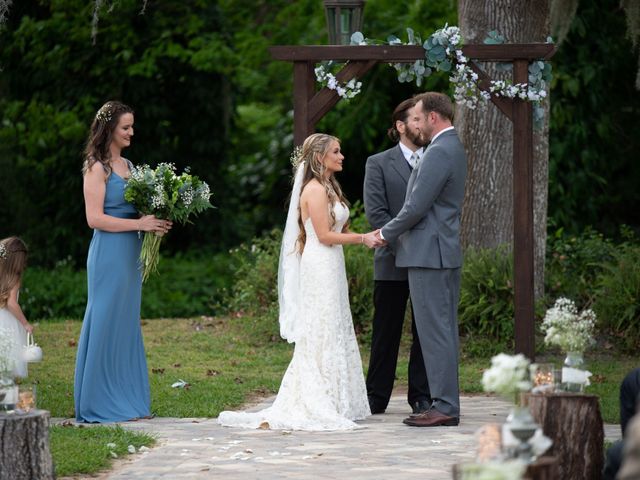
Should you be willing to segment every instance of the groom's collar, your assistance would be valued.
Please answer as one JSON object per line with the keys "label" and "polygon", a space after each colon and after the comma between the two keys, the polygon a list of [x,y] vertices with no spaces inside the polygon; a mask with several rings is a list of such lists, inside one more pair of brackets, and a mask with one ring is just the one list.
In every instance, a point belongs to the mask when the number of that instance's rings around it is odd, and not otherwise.
{"label": "groom's collar", "polygon": [[448,131],[452,130],[455,128],[452,126],[445,128],[437,133],[433,138],[432,138],[430,143],[432,143],[440,136],[444,133]]}

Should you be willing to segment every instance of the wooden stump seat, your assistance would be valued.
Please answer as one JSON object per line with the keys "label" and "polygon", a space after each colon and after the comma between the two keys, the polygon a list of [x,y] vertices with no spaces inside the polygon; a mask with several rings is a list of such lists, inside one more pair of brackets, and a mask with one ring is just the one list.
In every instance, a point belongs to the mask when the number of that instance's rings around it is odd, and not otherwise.
{"label": "wooden stump seat", "polygon": [[44,410],[34,410],[25,414],[11,413],[13,414],[0,413],[0,480],[47,480],[56,478],[49,446],[49,412]]}

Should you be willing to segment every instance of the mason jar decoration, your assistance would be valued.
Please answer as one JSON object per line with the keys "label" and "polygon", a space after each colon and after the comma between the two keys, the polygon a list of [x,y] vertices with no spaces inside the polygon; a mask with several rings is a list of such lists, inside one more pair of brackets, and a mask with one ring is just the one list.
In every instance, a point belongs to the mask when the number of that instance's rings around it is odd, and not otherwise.
{"label": "mason jar decoration", "polygon": [[585,386],[589,385],[589,380],[590,372],[586,371],[585,366],[584,357],[582,352],[568,352],[562,369],[562,389],[568,392],[583,393]]}
{"label": "mason jar decoration", "polygon": [[18,388],[9,372],[2,372],[0,375],[0,411],[14,411],[18,397]]}
{"label": "mason jar decoration", "polygon": [[584,361],[584,352],[594,342],[593,335],[596,318],[595,313],[588,308],[579,313],[574,302],[566,298],[557,298],[553,307],[547,310],[542,325],[542,329],[545,333],[545,344],[560,347],[563,352],[567,352],[562,370],[561,387],[564,391],[583,392],[585,387],[589,384],[589,377],[591,373],[585,370]]}

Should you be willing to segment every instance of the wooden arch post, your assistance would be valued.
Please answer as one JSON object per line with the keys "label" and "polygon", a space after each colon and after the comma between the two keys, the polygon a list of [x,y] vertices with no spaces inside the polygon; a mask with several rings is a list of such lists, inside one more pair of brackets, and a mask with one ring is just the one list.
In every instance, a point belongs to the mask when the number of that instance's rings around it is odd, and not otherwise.
{"label": "wooden arch post", "polygon": [[[534,293],[533,180],[533,124],[531,103],[523,100],[492,96],[491,101],[513,122],[514,268],[515,338],[515,350],[534,360],[535,354]],[[275,46],[270,49],[273,59],[294,62],[294,145],[301,145],[306,137],[314,132],[316,123],[341,99],[336,92],[325,87],[316,92],[314,68],[317,62],[332,60],[348,62],[336,76],[339,81],[344,82],[361,77],[378,63],[411,63],[424,58],[424,49],[418,45],[397,45],[393,46]],[[475,62],[513,62],[513,83],[528,83],[528,66],[531,61],[550,58],[556,52],[553,44],[537,44],[467,45],[462,48],[464,55],[470,59],[470,66],[479,75],[479,87],[488,92],[490,79]]]}

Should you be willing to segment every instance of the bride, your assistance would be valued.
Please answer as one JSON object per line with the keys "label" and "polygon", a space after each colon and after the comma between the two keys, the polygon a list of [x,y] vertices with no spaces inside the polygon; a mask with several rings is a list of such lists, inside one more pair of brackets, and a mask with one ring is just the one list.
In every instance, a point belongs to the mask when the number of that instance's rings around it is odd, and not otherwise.
{"label": "bride", "polygon": [[280,330],[282,337],[295,344],[293,357],[284,376],[277,396],[272,406],[258,412],[221,412],[217,421],[222,425],[240,427],[303,430],[339,430],[357,428],[356,420],[363,419],[370,414],[360,355],[352,323],[342,244],[363,244],[371,248],[379,244],[374,231],[363,235],[348,231],[349,212],[346,200],[334,174],[342,170],[343,157],[338,138],[325,134],[313,134],[305,140],[301,151],[294,161],[296,172],[281,249],[278,282],[280,314]]}

